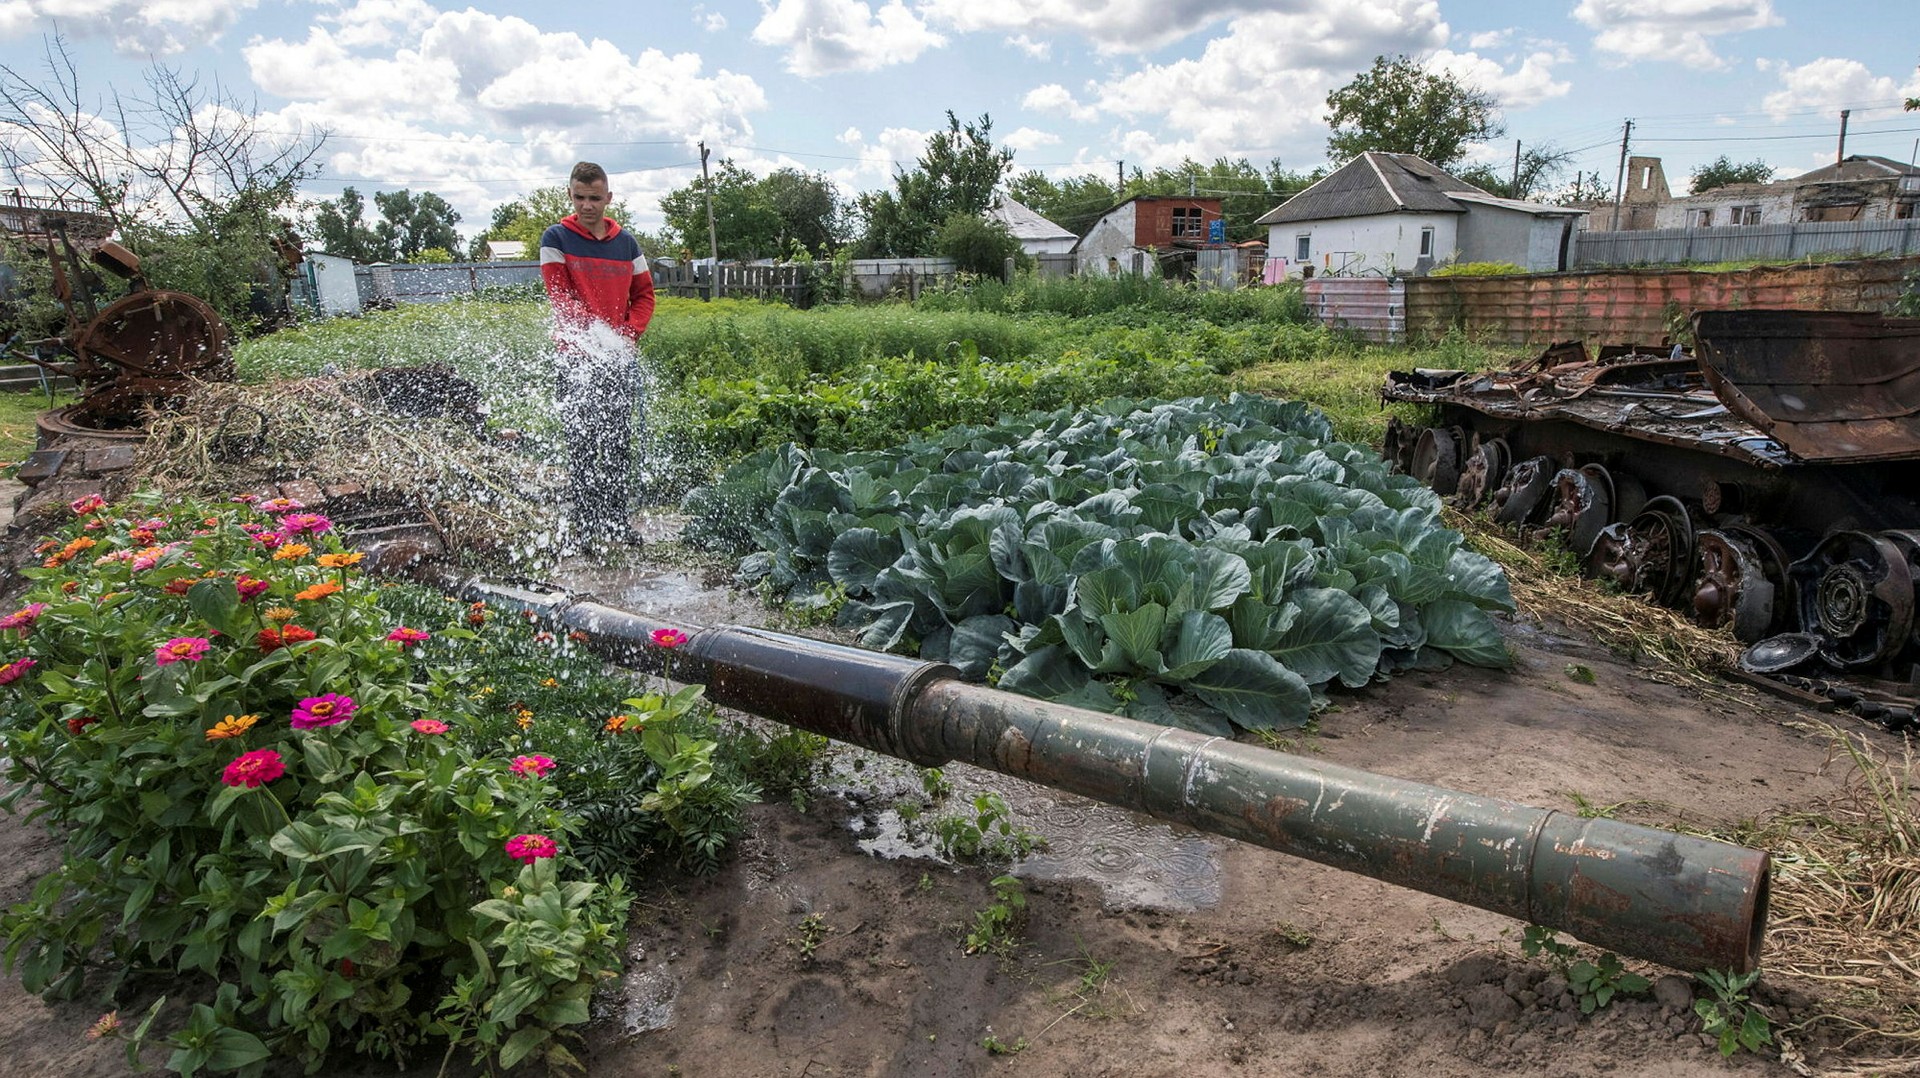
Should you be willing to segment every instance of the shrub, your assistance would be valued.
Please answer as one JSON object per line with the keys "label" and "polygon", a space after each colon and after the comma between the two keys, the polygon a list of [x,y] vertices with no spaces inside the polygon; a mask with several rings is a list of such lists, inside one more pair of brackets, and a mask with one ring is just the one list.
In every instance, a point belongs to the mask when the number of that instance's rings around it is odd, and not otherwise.
{"label": "shrub", "polygon": [[1004,223],[965,213],[956,213],[945,222],[937,239],[937,248],[940,254],[954,260],[960,272],[988,277],[1003,276],[1006,260],[1011,259],[1019,260],[1022,255],[1020,243],[1008,230]]}
{"label": "shrub", "polygon": [[318,1063],[334,1047],[404,1060],[434,1039],[508,1066],[528,1057],[571,1063],[561,1035],[587,1019],[590,992],[618,971],[625,884],[582,879],[585,815],[597,792],[619,786],[656,819],[651,832],[724,838],[732,832],[691,815],[736,809],[741,789],[703,768],[715,745],[699,735],[698,688],[613,701],[589,726],[514,722],[490,686],[519,670],[473,663],[492,637],[540,634],[436,597],[405,600],[441,616],[398,623],[337,543],[326,518],[283,504],[216,508],[144,497],[112,510],[94,496],[75,503],[73,525],[44,545],[27,606],[0,621],[0,744],[14,789],[4,800],[49,824],[65,842],[62,865],[1,919],[7,962],[30,990],[72,998],[94,968],[108,971],[107,992],[125,992],[134,970],[199,977],[214,1005],[196,1004],[185,1027],[168,1036],[175,1070],[258,1070],[271,1055]]}
{"label": "shrub", "polygon": [[1429,274],[1436,277],[1459,276],[1500,276],[1526,274],[1528,271],[1516,264],[1504,262],[1469,262],[1447,264],[1435,267]]}

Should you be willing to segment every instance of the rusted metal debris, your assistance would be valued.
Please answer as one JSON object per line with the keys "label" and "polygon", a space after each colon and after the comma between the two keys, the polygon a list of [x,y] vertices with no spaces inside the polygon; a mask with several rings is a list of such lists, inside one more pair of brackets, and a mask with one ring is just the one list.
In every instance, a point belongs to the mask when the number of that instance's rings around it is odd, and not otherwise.
{"label": "rusted metal debris", "polygon": [[[1604,818],[1584,819],[1567,813],[1385,777],[1330,763],[964,683],[952,667],[751,628],[699,628],[620,610],[543,585],[513,586],[439,572],[428,581],[458,596],[528,612],[557,628],[582,632],[615,663],[659,671],[670,658],[675,679],[705,684],[712,701],[930,767],[957,760],[1570,933],[1593,944],[1683,970],[1754,969],[1763,943],[1768,904],[1769,855],[1763,851]],[[659,629],[691,631],[691,639],[670,651],[651,642]]]}
{"label": "rusted metal debris", "polygon": [[1684,611],[1707,628],[1726,626],[1742,641],[1770,646],[1748,653],[1748,672],[1830,689],[1835,671],[1896,686],[1869,696],[1845,690],[1858,712],[1896,729],[1920,724],[1920,620],[1914,586],[1920,576],[1920,343],[1920,321],[1843,312],[1713,311],[1694,316],[1695,355],[1668,346],[1616,345],[1591,358],[1580,341],[1554,345],[1528,364],[1503,372],[1419,371],[1391,373],[1383,397],[1437,406],[1440,421],[1428,429],[1391,422],[1382,454],[1465,509],[1490,511],[1495,521],[1533,535],[1560,534],[1592,574]]}

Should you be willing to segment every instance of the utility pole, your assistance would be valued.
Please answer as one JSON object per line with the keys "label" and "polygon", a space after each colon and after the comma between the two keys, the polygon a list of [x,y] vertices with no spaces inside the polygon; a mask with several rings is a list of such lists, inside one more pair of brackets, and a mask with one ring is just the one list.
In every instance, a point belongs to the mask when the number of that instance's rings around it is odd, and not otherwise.
{"label": "utility pole", "polygon": [[1521,140],[1516,139],[1512,176],[1510,183],[1510,190],[1511,196],[1517,199],[1522,197],[1518,184],[1521,159]]}
{"label": "utility pole", "polygon": [[1850,110],[1844,109],[1840,111],[1840,124],[1836,163],[1837,164],[1845,160],[1845,146]]}
{"label": "utility pole", "polygon": [[1116,198],[1120,197],[1121,193],[1125,186],[1124,171],[1124,160],[1117,161],[1117,175],[1115,192]]}
{"label": "utility pole", "polygon": [[1616,184],[1616,190],[1610,231],[1618,231],[1620,222],[1621,206],[1624,193],[1624,178],[1633,121],[1627,118],[1624,125]]}
{"label": "utility pole", "polygon": [[708,170],[709,151],[704,142],[700,141],[699,146],[707,222],[709,227],[710,255],[712,261],[710,286],[704,297],[709,300],[721,294],[720,267],[717,250],[717,232],[715,224],[711,186]]}

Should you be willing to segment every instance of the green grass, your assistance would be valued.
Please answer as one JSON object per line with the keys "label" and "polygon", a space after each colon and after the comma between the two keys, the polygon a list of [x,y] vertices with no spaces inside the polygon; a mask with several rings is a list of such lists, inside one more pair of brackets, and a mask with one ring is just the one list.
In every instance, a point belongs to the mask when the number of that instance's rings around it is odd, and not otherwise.
{"label": "green grass", "polygon": [[8,476],[36,447],[37,435],[36,418],[41,412],[73,403],[74,397],[64,394],[56,395],[51,404],[45,394],[38,391],[0,393],[0,464],[5,464]]}

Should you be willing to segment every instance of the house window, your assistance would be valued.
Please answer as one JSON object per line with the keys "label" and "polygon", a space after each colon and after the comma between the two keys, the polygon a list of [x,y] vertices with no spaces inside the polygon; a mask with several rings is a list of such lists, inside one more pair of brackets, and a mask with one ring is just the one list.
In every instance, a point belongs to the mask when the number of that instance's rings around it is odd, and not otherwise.
{"label": "house window", "polygon": [[1435,230],[1431,227],[1425,227],[1421,229],[1420,238],[1419,256],[1424,258],[1433,256]]}
{"label": "house window", "polygon": [[1744,226],[1753,226],[1761,224],[1761,207],[1757,205],[1739,207],[1732,207],[1730,213],[1731,217],[1730,224]]}
{"label": "house window", "polygon": [[1296,237],[1296,252],[1295,261],[1303,264],[1311,260],[1311,234],[1301,234]]}
{"label": "house window", "polygon": [[1200,237],[1205,231],[1203,210],[1196,207],[1177,207],[1172,210],[1171,230],[1174,237]]}
{"label": "house window", "polygon": [[1709,208],[1693,211],[1692,227],[1711,227],[1713,223],[1713,210]]}

